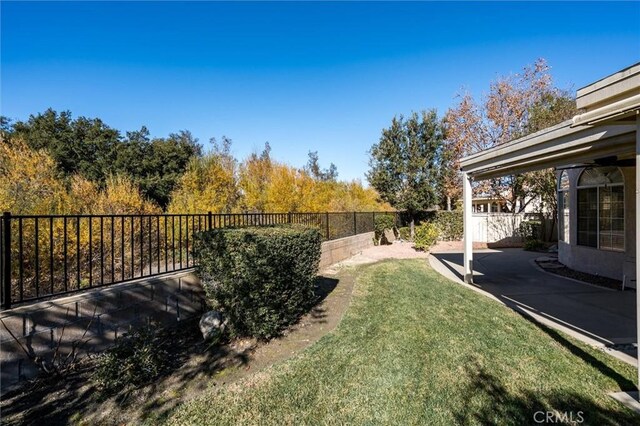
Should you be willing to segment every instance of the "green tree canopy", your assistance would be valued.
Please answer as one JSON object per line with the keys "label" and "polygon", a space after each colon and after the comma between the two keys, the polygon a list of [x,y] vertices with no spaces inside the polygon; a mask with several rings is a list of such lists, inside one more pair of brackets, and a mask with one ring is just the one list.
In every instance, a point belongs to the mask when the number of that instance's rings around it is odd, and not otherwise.
{"label": "green tree canopy", "polygon": [[326,182],[331,181],[336,182],[338,175],[337,167],[331,162],[328,169],[323,170],[320,166],[319,161],[319,157],[317,151],[309,151],[308,154],[309,159],[303,170],[307,172],[310,176],[316,180]]}
{"label": "green tree canopy", "polygon": [[82,117],[73,120],[70,111],[57,112],[50,108],[41,114],[31,115],[26,122],[18,121],[11,126],[10,137],[18,137],[25,141],[30,148],[37,150],[44,149],[48,151],[55,161],[60,171],[67,175],[78,173],[90,180],[103,183],[109,173],[120,138],[119,131],[109,127],[99,119],[93,119]]}
{"label": "green tree canopy", "polygon": [[191,133],[185,130],[171,134],[166,138],[150,138],[148,129],[143,126],[140,130],[126,133],[126,137],[122,137],[119,131],[108,126],[101,119],[81,117],[73,119],[70,111],[57,112],[50,108],[42,113],[30,116],[28,120],[12,123],[4,116],[1,121],[3,137],[22,139],[31,149],[38,150],[44,149],[50,154],[62,174],[67,177],[78,174],[104,188],[108,175],[127,174],[140,188],[143,195],[164,208],[168,205],[170,195],[180,177],[184,172],[191,157],[201,155],[201,147]]}
{"label": "green tree canopy", "polygon": [[389,128],[383,130],[379,142],[373,145],[370,152],[370,169],[367,175],[368,181],[378,192],[381,198],[396,209],[405,210],[412,216],[417,211],[431,208],[439,202],[436,188],[438,181],[437,161],[443,138],[441,122],[438,118],[435,109],[419,113],[413,112],[406,120],[404,116],[394,117]]}

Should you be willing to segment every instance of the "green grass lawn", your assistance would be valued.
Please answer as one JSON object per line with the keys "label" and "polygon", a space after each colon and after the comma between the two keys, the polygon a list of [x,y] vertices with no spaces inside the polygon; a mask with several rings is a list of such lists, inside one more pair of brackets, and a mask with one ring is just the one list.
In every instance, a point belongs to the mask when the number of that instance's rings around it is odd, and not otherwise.
{"label": "green grass lawn", "polygon": [[634,368],[568,337],[533,323],[507,308],[440,276],[422,260],[382,262],[359,269],[352,303],[338,328],[295,358],[227,387],[210,389],[176,411],[168,421],[172,424],[430,424],[533,424],[535,412],[552,410],[586,420],[583,424],[640,424],[640,419],[605,394],[611,391],[634,389]]}

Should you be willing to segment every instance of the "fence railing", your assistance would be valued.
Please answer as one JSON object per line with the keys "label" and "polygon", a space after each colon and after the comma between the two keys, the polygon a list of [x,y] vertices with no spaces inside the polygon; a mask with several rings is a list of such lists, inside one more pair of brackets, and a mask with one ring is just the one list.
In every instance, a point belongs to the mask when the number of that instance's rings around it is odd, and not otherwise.
{"label": "fence railing", "polygon": [[376,214],[394,214],[397,223],[399,215],[393,212],[326,212],[318,213],[163,214],[159,215],[14,215],[4,212],[0,226],[1,307],[7,309],[16,304],[157,275],[189,269],[195,265],[191,251],[194,234],[203,230],[230,227],[265,226],[284,224],[300,224],[317,228],[327,241],[373,231]]}

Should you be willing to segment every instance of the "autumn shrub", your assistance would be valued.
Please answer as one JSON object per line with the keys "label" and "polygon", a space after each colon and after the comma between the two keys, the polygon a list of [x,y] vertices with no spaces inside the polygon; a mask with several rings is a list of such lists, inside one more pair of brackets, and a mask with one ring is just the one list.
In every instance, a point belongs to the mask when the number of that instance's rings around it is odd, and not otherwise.
{"label": "autumn shrub", "polygon": [[231,333],[238,336],[248,336],[266,339],[276,336],[308,310],[315,299],[314,287],[321,253],[321,237],[318,229],[296,226],[279,226],[258,228],[214,229],[197,234],[193,253],[197,262],[197,272],[201,279],[209,301],[213,308],[221,311],[228,321]]}
{"label": "autumn shrub", "polygon": [[[139,271],[143,258],[130,259],[132,235],[138,248],[141,241],[158,240],[156,232],[149,236],[148,226],[142,226],[141,219],[134,221],[131,217],[119,220],[96,217],[75,217],[42,218],[30,217],[12,221],[12,231],[15,236],[11,249],[13,258],[21,261],[12,262],[12,273],[14,277],[21,276],[21,289],[14,285],[12,289],[14,298],[29,298],[67,290],[69,286],[83,288],[89,285],[89,275],[96,283],[97,277],[104,276],[108,282],[112,277],[132,276],[132,270]],[[15,215],[78,215],[101,214],[147,214],[160,213],[159,207],[145,199],[132,179],[125,175],[107,176],[104,188],[78,175],[64,178],[57,170],[55,161],[46,150],[32,150],[19,137],[8,141],[0,141],[0,211],[8,211]],[[101,262],[96,260],[95,255],[112,244],[120,254],[120,247],[124,245],[125,262]],[[41,285],[45,276],[48,280],[48,286]]]}
{"label": "autumn shrub", "polygon": [[431,246],[437,242],[439,235],[439,231],[437,227],[434,223],[430,222],[425,222],[415,227],[414,243],[414,247],[419,250],[428,250]]}

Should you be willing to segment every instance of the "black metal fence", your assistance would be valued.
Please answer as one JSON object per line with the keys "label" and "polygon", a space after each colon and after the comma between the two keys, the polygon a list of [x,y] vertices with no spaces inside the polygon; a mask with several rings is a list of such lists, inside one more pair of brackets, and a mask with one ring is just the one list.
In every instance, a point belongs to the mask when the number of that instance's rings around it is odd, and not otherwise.
{"label": "black metal fence", "polygon": [[398,213],[362,212],[321,213],[164,214],[160,215],[19,215],[3,214],[0,231],[1,306],[6,309],[15,304],[161,274],[184,270],[195,266],[191,250],[194,234],[203,230],[230,227],[265,226],[284,224],[300,224],[318,228],[326,241],[373,231],[376,215],[393,214],[398,221]]}

